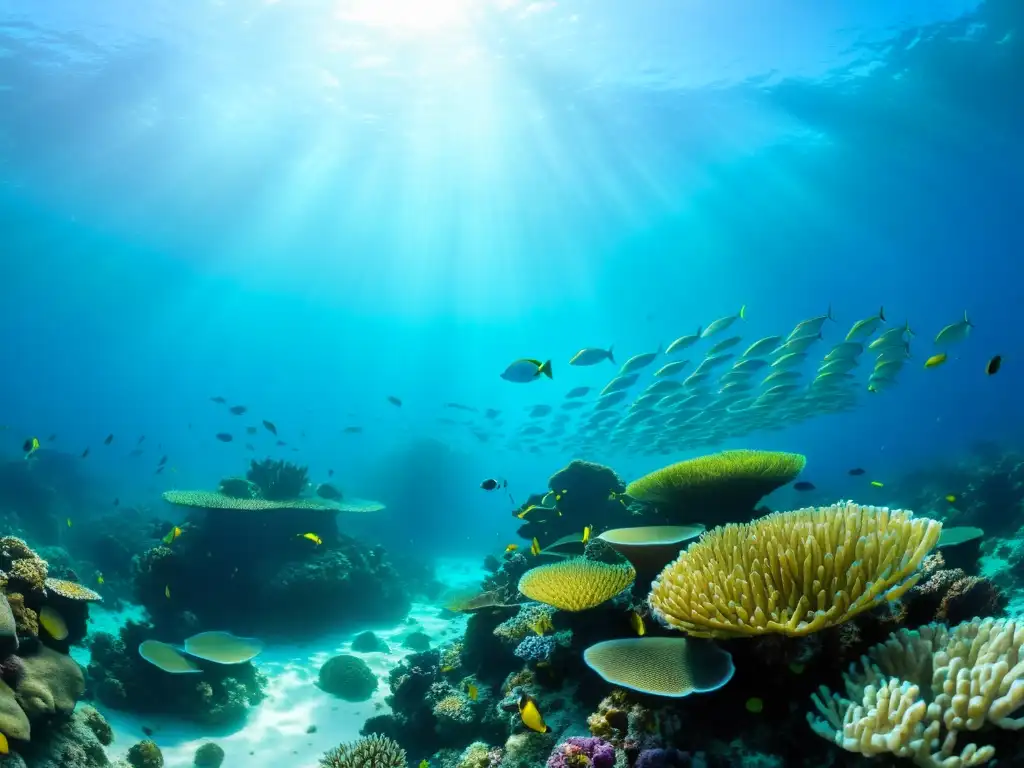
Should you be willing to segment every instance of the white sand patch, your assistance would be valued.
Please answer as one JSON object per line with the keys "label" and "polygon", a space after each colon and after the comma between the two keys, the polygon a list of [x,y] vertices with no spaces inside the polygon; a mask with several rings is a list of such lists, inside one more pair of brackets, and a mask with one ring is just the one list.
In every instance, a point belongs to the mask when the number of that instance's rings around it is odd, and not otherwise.
{"label": "white sand patch", "polygon": [[[166,768],[186,768],[192,765],[194,751],[205,741],[216,741],[225,751],[224,765],[233,768],[316,768],[320,755],[337,744],[359,738],[360,729],[369,717],[390,712],[384,698],[389,694],[388,673],[413,651],[402,647],[403,638],[417,630],[430,636],[432,648],[462,637],[467,617],[444,618],[435,605],[414,603],[406,621],[389,629],[374,632],[391,647],[388,653],[358,653],[378,677],[378,688],[370,700],[357,703],[346,702],[321,691],[316,685],[320,666],[333,655],[351,652],[351,640],[357,633],[340,634],[292,645],[270,645],[254,662],[268,678],[267,698],[251,711],[241,727],[220,730],[168,718],[142,717],[98,706],[114,728],[115,742],[108,751],[112,758],[123,757],[130,745],[146,737],[141,728],[148,727],[164,755]],[[439,562],[437,578],[449,587],[468,588],[478,584],[484,575],[477,562],[451,560]],[[116,633],[120,624],[131,615],[94,609],[92,630]],[[88,664],[88,652],[76,649],[74,655],[81,664]],[[315,733],[306,733],[310,726],[316,726]]]}

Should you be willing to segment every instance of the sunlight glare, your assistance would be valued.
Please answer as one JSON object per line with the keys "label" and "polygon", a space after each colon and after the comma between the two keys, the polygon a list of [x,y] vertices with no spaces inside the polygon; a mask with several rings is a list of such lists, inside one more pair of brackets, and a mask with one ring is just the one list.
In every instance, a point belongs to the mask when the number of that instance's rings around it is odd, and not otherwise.
{"label": "sunlight glare", "polygon": [[419,33],[433,33],[467,25],[473,5],[481,0],[340,0],[335,17],[340,20],[376,27]]}

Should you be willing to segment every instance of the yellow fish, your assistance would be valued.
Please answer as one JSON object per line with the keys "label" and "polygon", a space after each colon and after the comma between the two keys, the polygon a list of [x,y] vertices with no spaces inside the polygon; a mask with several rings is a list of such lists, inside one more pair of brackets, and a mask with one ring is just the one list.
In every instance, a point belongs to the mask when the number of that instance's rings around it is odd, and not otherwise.
{"label": "yellow fish", "polygon": [[544,721],[543,717],[535,700],[528,694],[524,692],[520,694],[518,702],[518,708],[521,719],[524,725],[530,729],[540,733],[546,733],[550,730]]}
{"label": "yellow fish", "polygon": [[529,626],[537,635],[542,636],[548,631],[553,630],[553,625],[549,616],[543,615]]}
{"label": "yellow fish", "polygon": [[473,701],[477,701],[479,693],[477,686],[471,683],[467,685],[467,694],[469,698]]}
{"label": "yellow fish", "polygon": [[165,535],[162,539],[162,543],[169,546],[182,534],[182,529],[177,526],[173,526],[169,533]]}
{"label": "yellow fish", "polygon": [[636,611],[632,611],[630,618],[630,624],[638,636],[643,637],[646,633],[646,627],[642,616]]}
{"label": "yellow fish", "polygon": [[305,533],[303,534],[298,534],[297,537],[303,538],[313,542],[314,544],[318,546],[322,544],[322,540],[319,536],[314,533]]}
{"label": "yellow fish", "polygon": [[97,584],[102,585],[106,582],[105,581],[104,577],[101,573],[97,573]]}
{"label": "yellow fish", "polygon": [[504,551],[507,553],[512,552],[513,552],[519,548],[519,545],[515,544],[510,544],[508,545],[507,545]]}
{"label": "yellow fish", "polygon": [[536,505],[530,505],[517,514],[518,519],[523,519],[527,514],[533,510],[539,507]]}
{"label": "yellow fish", "polygon": [[424,759],[419,763],[418,768],[429,768],[429,761],[425,759]]}
{"label": "yellow fish", "polygon": [[532,555],[537,556],[541,552],[541,548],[538,541],[535,536],[532,541],[530,550]]}
{"label": "yellow fish", "polygon": [[881,482],[877,481],[871,481],[871,483],[870,483],[872,486],[880,488],[884,486],[885,485]]}
{"label": "yellow fish", "polygon": [[23,448],[26,454],[25,458],[28,458],[40,448],[40,442],[37,437],[33,437],[25,441]]}
{"label": "yellow fish", "polygon": [[9,754],[10,750],[9,745],[7,738],[4,734],[0,733],[0,755],[4,755]]}
{"label": "yellow fish", "polygon": [[165,588],[164,592],[166,599],[170,599],[171,595],[169,586],[168,584]]}
{"label": "yellow fish", "polygon": [[956,502],[956,496],[952,494],[949,494],[944,497],[946,501],[952,504],[952,503]]}
{"label": "yellow fish", "polygon": [[66,524],[68,528],[72,527],[72,520],[69,518],[66,519]]}
{"label": "yellow fish", "polygon": [[587,544],[590,538],[591,534],[591,526],[586,526],[583,530],[582,539],[582,543]]}
{"label": "yellow fish", "polygon": [[446,665],[448,666],[441,667],[440,671],[443,673],[449,673],[453,671],[454,671],[455,667],[450,665]]}
{"label": "yellow fish", "polygon": [[932,368],[940,366],[947,361],[948,357],[946,353],[940,353],[930,357],[925,361],[924,366],[926,368]]}

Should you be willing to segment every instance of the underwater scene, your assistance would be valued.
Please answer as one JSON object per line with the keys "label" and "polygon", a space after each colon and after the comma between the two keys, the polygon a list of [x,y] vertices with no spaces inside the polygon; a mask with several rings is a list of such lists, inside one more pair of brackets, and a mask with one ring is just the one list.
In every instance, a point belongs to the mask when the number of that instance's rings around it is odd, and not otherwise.
{"label": "underwater scene", "polygon": [[0,0],[0,768],[962,768],[1024,765],[1024,5],[1020,0],[859,0],[855,2],[643,0]]}

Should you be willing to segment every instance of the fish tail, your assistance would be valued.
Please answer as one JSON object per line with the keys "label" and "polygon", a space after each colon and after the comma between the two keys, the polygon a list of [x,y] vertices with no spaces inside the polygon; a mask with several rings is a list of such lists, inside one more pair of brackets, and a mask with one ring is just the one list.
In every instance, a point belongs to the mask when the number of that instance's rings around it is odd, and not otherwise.
{"label": "fish tail", "polygon": [[966,325],[970,328],[973,328],[974,326],[972,322],[969,319],[967,311],[965,309],[964,314],[964,321]]}
{"label": "fish tail", "polygon": [[613,354],[613,344],[608,349],[606,354],[610,362],[617,364]]}
{"label": "fish tail", "polygon": [[909,325],[909,320],[905,321],[905,326],[904,330],[910,337],[914,337],[916,334],[914,333]]}
{"label": "fish tail", "polygon": [[552,365],[551,360],[547,360],[538,368],[538,373],[546,375],[549,379],[553,379],[552,370]]}
{"label": "fish tail", "polygon": [[886,322],[886,320],[884,312],[884,307],[883,305],[880,309],[879,314],[879,318],[884,322]]}
{"label": "fish tail", "polygon": [[742,305],[737,316],[741,319],[745,319],[746,305]]}

